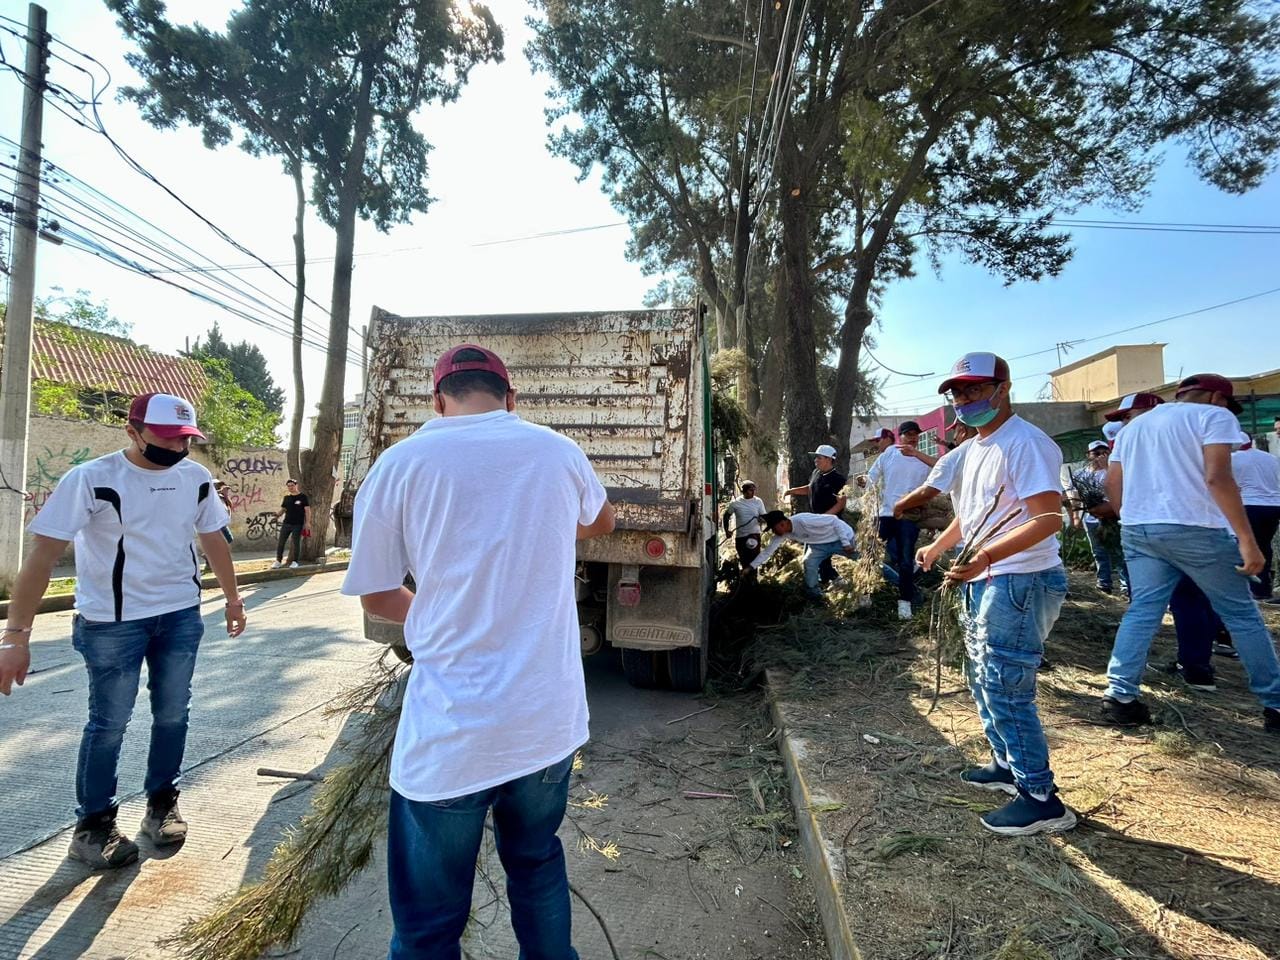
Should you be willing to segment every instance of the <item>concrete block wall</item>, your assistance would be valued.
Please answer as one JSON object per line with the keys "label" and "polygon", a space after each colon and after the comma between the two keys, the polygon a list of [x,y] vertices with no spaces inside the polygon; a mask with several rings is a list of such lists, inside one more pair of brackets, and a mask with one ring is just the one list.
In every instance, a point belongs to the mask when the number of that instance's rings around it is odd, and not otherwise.
{"label": "concrete block wall", "polygon": [[[286,456],[283,451],[271,448],[218,448],[214,450],[205,445],[194,445],[192,457],[207,467],[216,479],[223,479],[228,485],[232,508],[233,552],[273,550],[279,523],[274,518],[285,494],[284,482],[287,478]],[[26,506],[24,522],[29,522],[38,513],[60,479],[72,466],[124,448],[128,441],[123,427],[55,417],[33,416],[30,422],[27,475],[25,489],[31,496]]]}

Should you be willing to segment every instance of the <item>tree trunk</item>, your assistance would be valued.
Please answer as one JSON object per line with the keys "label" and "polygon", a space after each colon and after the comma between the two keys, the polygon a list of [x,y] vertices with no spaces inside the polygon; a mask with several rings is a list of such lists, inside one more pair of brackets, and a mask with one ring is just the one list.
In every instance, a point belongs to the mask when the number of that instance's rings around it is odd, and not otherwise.
{"label": "tree trunk", "polygon": [[[781,427],[784,390],[781,349],[777,349],[781,338],[771,338],[762,362],[760,380],[761,386],[759,408],[751,418],[752,434],[741,446],[739,461],[739,476],[756,481],[758,494],[770,509],[779,506],[777,480],[779,452],[776,443]],[[759,443],[755,438],[766,439],[768,443]]]}
{"label": "tree trunk", "polygon": [[[784,408],[787,426],[787,460],[791,486],[806,484],[812,469],[812,458],[806,455],[819,444],[830,442],[828,424],[817,376],[817,343],[813,320],[814,290],[810,251],[811,223],[803,192],[794,197],[789,186],[797,180],[787,172],[796,166],[787,162],[781,176],[780,220],[782,227],[782,250],[777,291],[778,306],[786,320],[780,346],[784,354],[783,368],[786,384]],[[836,444],[842,458],[848,443],[847,437]],[[784,147],[783,152],[796,158],[797,153]]]}
{"label": "tree trunk", "polygon": [[366,56],[361,63],[361,86],[350,149],[339,177],[334,178],[340,187],[335,229],[336,239],[328,350],[311,455],[303,464],[303,491],[310,497],[313,510],[312,537],[303,544],[303,557],[312,561],[323,555],[324,544],[330,520],[340,452],[347,357],[355,229],[363,167],[373,119],[371,96],[374,56]]}
{"label": "tree trunk", "polygon": [[853,408],[858,379],[861,375],[859,364],[861,347],[865,334],[873,319],[868,300],[870,285],[855,284],[854,288],[846,307],[840,335],[840,350],[831,413],[831,432],[839,441],[838,445],[843,450],[848,445],[854,418]]}
{"label": "tree trunk", "polygon": [[294,162],[291,166],[295,189],[296,208],[294,241],[295,253],[295,294],[293,308],[292,360],[293,368],[294,400],[287,453],[287,467],[291,477],[301,478],[302,472],[300,457],[301,434],[306,410],[304,381],[302,363],[303,325],[303,310],[305,299],[305,268],[306,264],[304,230],[306,203],[302,165]]}

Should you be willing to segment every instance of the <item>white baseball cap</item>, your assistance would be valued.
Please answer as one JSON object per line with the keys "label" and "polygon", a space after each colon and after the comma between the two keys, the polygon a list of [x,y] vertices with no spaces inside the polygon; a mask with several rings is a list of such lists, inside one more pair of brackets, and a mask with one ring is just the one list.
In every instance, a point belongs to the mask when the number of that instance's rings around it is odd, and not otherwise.
{"label": "white baseball cap", "polygon": [[808,456],[821,456],[833,459],[837,456],[836,448],[828,444],[824,444],[817,447],[815,451],[809,452]]}
{"label": "white baseball cap", "polygon": [[167,439],[188,436],[205,439],[204,434],[198,429],[195,408],[186,400],[175,395],[160,393],[148,393],[136,396],[131,404],[128,416],[129,421],[143,424],[158,436]]}

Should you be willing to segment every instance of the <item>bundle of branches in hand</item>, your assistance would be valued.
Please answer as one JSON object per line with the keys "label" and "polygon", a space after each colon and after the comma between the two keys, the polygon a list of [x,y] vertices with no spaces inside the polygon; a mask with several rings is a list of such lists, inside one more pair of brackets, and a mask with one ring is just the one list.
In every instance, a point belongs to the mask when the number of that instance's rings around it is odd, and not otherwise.
{"label": "bundle of branches in hand", "polygon": [[[935,662],[935,689],[929,712],[936,708],[940,696],[943,661],[955,666],[963,663],[965,650],[964,639],[962,583],[945,577],[942,586],[933,596],[930,611],[930,636],[934,646]],[[948,568],[962,567],[974,561],[983,548],[1001,534],[1009,531],[1022,510],[1020,506],[1010,510],[1000,517],[996,517],[1005,489],[1003,485],[998,488],[994,499],[978,525],[976,534],[963,547],[958,557]]]}
{"label": "bundle of branches in hand", "polygon": [[1077,498],[1082,508],[1086,511],[1099,507],[1107,501],[1106,493],[1103,478],[1093,471],[1083,470],[1072,474],[1071,482]]}
{"label": "bundle of branches in hand", "polygon": [[[878,528],[882,489],[881,484],[869,484],[862,493],[855,530],[855,541],[858,545],[859,555],[852,563],[848,577],[852,593],[860,604],[866,602],[861,598],[870,598],[884,583],[883,569],[884,551]],[[856,488],[846,488],[846,494],[857,494]]]}

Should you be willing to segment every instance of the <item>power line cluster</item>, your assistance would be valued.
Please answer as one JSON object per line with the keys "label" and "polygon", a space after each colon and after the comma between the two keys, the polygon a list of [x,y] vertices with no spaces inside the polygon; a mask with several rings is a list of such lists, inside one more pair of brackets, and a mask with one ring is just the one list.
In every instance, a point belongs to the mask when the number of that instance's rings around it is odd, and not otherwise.
{"label": "power line cluster", "polygon": [[[114,265],[178,289],[263,328],[292,338],[293,306],[252,283],[231,281],[215,260],[53,162],[42,161],[41,182],[46,191],[40,201],[43,234]],[[44,78],[33,78],[6,58],[0,44],[0,65],[12,71],[26,87],[35,83],[49,105],[77,125],[105,138],[130,168],[157,186],[220,238],[296,291],[296,283],[191,205],[132,156],[107,130],[97,108],[111,81],[110,71],[97,59],[50,34],[47,38],[102,71],[106,78],[52,50],[49,56],[87,76],[91,94],[86,98]],[[325,324],[303,318],[304,344],[322,353],[328,353],[328,330]],[[16,163],[0,163],[1,174],[12,186]],[[26,35],[0,23],[0,30],[25,41]],[[359,353],[348,348],[347,361],[359,365],[362,359]],[[308,295],[305,300],[328,316],[329,310]],[[0,134],[0,140],[20,152],[21,144]],[[174,273],[192,275],[181,283],[166,275]],[[22,22],[0,15],[0,19],[21,26]]]}

